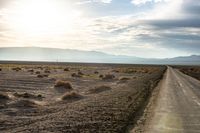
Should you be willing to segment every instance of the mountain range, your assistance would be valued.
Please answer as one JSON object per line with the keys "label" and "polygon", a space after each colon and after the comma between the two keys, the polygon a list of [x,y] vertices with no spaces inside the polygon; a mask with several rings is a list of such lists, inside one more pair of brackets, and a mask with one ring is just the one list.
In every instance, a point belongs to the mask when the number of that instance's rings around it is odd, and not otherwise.
{"label": "mountain range", "polygon": [[196,55],[186,56],[171,58],[162,59],[158,59],[150,58],[152,59],[146,58],[142,58],[133,56],[115,55],[107,54],[102,52],[92,51],[85,51],[69,49],[46,48],[35,47],[8,47],[4,48],[0,48],[0,60],[3,61],[36,61],[57,62],[77,62],[98,63],[116,63],[137,64],[166,64],[195,65],[200,65],[200,55]]}

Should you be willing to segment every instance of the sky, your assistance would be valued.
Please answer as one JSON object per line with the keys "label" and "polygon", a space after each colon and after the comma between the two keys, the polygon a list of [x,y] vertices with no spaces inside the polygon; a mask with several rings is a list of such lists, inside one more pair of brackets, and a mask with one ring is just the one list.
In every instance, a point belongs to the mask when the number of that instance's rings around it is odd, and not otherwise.
{"label": "sky", "polygon": [[44,47],[70,49],[93,51],[99,51],[116,55],[125,55],[149,58],[169,58],[179,56],[185,56],[197,54],[200,55],[200,0],[0,0],[0,47]]}

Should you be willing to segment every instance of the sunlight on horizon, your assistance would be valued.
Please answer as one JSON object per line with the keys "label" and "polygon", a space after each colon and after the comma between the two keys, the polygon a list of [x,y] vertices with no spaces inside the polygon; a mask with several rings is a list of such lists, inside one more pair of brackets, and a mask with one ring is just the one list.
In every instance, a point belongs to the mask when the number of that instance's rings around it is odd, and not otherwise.
{"label": "sunlight on horizon", "polygon": [[76,23],[77,19],[79,19],[81,15],[81,12],[77,10],[70,7],[69,3],[64,5],[61,5],[64,3],[59,3],[58,1],[54,1],[42,0],[43,1],[37,0],[28,0],[30,1],[25,0],[21,0],[20,3],[15,4],[15,6],[11,7],[12,12],[10,16],[8,18],[10,27],[11,27],[18,33],[29,35],[37,35],[46,34],[44,35],[59,33],[68,32],[72,31],[74,27],[74,23]]}

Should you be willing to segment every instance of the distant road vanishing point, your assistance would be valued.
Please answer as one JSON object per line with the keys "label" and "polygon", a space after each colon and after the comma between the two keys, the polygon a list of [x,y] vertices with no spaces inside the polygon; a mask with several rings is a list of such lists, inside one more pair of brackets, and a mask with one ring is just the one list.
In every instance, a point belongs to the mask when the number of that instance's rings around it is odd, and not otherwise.
{"label": "distant road vanishing point", "polygon": [[148,123],[147,121],[145,131],[147,133],[200,133],[200,81],[197,80],[191,77],[184,74],[177,70],[170,67],[168,67],[168,69],[159,87],[160,91],[158,95],[157,101],[153,110],[152,116]]}

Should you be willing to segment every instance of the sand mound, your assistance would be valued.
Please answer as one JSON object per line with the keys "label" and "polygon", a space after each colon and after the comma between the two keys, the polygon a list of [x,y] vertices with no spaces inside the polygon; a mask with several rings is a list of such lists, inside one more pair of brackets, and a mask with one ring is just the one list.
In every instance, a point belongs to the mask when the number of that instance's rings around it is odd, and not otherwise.
{"label": "sand mound", "polygon": [[90,88],[89,93],[98,93],[110,90],[113,89],[111,87],[103,85],[104,86],[100,86],[93,88],[95,89],[91,89]]}
{"label": "sand mound", "polygon": [[76,92],[68,92],[64,94],[61,98],[63,100],[76,100],[82,98],[82,96]]}

